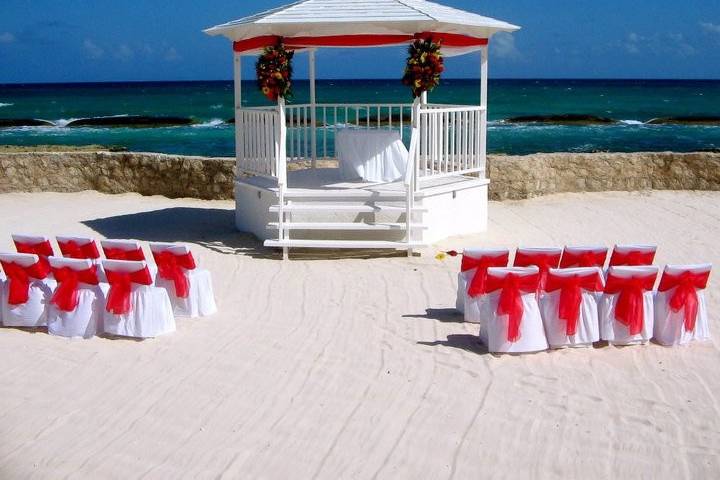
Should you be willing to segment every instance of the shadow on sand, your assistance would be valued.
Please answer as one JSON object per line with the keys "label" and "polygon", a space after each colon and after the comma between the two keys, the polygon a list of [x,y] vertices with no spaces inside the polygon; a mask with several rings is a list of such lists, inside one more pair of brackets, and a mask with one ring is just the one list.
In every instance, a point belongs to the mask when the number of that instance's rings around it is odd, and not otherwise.
{"label": "shadow on sand", "polygon": [[178,207],[89,220],[82,223],[107,238],[134,239],[144,241],[167,242],[181,242],[199,245],[219,253],[228,254],[242,254],[266,258],[275,258],[278,254],[271,249],[267,249],[251,234],[238,232],[235,228],[234,210],[224,209]]}
{"label": "shadow on sand", "polygon": [[[266,248],[254,235],[237,231],[235,227],[235,211],[230,209],[174,207],[159,210],[88,220],[82,223],[106,238],[127,239],[155,242],[179,242],[199,245],[218,253],[236,255],[241,254],[255,258],[282,259],[281,249]],[[354,250],[292,249],[291,258],[302,260],[357,259],[368,259],[406,256],[405,252],[390,250]]]}
{"label": "shadow on sand", "polygon": [[431,342],[416,342],[420,345],[435,347],[440,346],[454,348],[480,355],[488,355],[489,351],[485,345],[481,343],[477,335],[465,334],[452,334],[447,336],[447,340],[439,340]]}
{"label": "shadow on sand", "polygon": [[439,308],[441,309],[427,308],[425,314],[408,314],[401,316],[404,318],[411,318],[435,320],[444,323],[464,323],[464,315],[454,308]]}

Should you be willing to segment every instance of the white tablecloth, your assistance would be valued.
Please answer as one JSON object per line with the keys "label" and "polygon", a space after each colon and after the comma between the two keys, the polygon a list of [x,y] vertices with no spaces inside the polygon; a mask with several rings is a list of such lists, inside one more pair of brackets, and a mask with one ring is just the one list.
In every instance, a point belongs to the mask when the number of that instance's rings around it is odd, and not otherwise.
{"label": "white tablecloth", "polygon": [[344,129],[337,132],[335,143],[341,178],[345,180],[351,180],[359,178],[371,182],[386,182],[398,180],[404,176],[408,157],[408,151],[401,139],[399,132],[386,130],[364,130]]}

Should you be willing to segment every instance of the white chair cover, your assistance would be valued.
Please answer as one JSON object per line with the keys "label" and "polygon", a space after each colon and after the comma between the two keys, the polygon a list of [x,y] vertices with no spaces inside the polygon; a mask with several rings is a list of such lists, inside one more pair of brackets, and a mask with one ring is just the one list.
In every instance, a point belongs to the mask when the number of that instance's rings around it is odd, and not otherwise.
{"label": "white chair cover", "polygon": [[528,267],[537,266],[539,269],[540,280],[537,293],[538,299],[542,294],[542,287],[544,286],[545,280],[550,269],[559,267],[563,249],[556,247],[518,247],[516,251],[513,263],[513,267]]}
{"label": "white chair cover", "polygon": [[[497,353],[527,353],[548,350],[548,345],[535,290],[521,294],[523,310],[520,326],[520,338],[513,343],[508,340],[509,315],[498,315],[498,307],[502,291],[498,290],[484,295],[479,300],[480,317],[482,321],[480,328],[480,340],[487,345],[490,352]],[[536,267],[527,268],[488,268],[488,278],[503,279],[512,273],[520,277],[536,276],[540,270]]]}
{"label": "white chair cover", "polygon": [[[105,333],[121,336],[140,338],[150,338],[176,331],[176,326],[172,306],[166,290],[152,285],[145,285],[133,283],[131,288],[130,299],[130,308],[128,312],[123,314],[117,314],[104,310],[103,315]],[[106,260],[102,262],[109,277],[115,272],[135,273],[147,268],[146,262],[120,261],[114,261]]]}
{"label": "white chair cover", "polygon": [[603,246],[566,246],[563,251],[560,268],[581,268],[598,267],[603,269],[607,260],[608,248]]}
{"label": "white chair cover", "polygon": [[[157,276],[155,282],[156,286],[166,289],[173,305],[175,316],[194,318],[208,316],[217,312],[217,308],[212,285],[212,280],[210,271],[197,268],[191,269],[182,268],[189,282],[189,292],[187,298],[182,298],[176,295],[174,281]],[[192,255],[188,247],[184,245],[161,243],[150,243],[150,248],[154,255],[159,254],[166,251],[178,256]]]}
{"label": "white chair cover", "polygon": [[[89,253],[94,252],[100,253],[95,239],[89,237],[73,236],[56,236],[56,240],[64,258],[88,259],[92,261],[97,267],[98,278],[102,284],[107,282],[104,271],[102,267],[102,260],[99,255],[95,258]],[[80,247],[80,251],[78,256],[74,256],[67,254],[63,247],[63,246],[69,243],[73,243]]]}
{"label": "white chair cover", "polygon": [[[599,318],[601,339],[615,345],[631,345],[647,343],[653,337],[654,319],[654,294],[652,287],[642,294],[642,320],[643,324],[640,333],[632,334],[627,326],[616,319],[616,309],[620,294],[603,293],[599,306]],[[610,267],[608,271],[608,283],[612,275],[624,279],[657,276],[658,268],[654,266],[646,266],[642,267]]]}
{"label": "white chair cover", "polygon": [[609,266],[645,266],[652,265],[658,247],[654,245],[648,245],[632,244],[630,245],[615,245],[610,258]]}
{"label": "white chair cover", "polygon": [[[144,261],[153,279],[155,279],[157,272],[157,266],[147,258],[139,241],[131,240],[105,239],[100,241],[105,257],[109,260],[143,261]],[[126,252],[123,256],[119,257],[112,255],[112,251],[121,251]]]}
{"label": "white chair cover", "polygon": [[[103,314],[105,303],[105,295],[99,285],[80,282],[78,286],[78,304],[74,311],[65,311],[61,309],[51,301],[48,306],[47,325],[49,334],[65,337],[76,337],[89,338],[101,332]],[[78,271],[88,270],[97,266],[89,259],[82,260],[54,257],[50,257],[49,262],[54,269],[67,268]]]}
{"label": "white chair cover", "polygon": [[[602,291],[595,291],[581,288],[581,297],[579,315],[575,335],[568,335],[567,321],[561,318],[559,313],[561,290],[545,291],[541,296],[540,303],[542,316],[549,345],[553,348],[578,347],[588,347],[600,339],[598,317],[598,301],[602,295]],[[563,278],[577,276],[589,280],[592,284],[593,278],[597,280],[598,288],[602,288],[602,269],[597,268],[580,268],[554,269],[550,270],[550,277],[548,286],[552,287],[552,277]]]}
{"label": "white chair cover", "polygon": [[[468,270],[462,271],[458,274],[458,285],[456,303],[456,309],[460,312],[464,314],[466,322],[473,323],[480,323],[480,315],[478,303],[479,297],[472,298],[468,294],[469,283],[474,277],[477,272],[477,268],[473,268]],[[486,258],[501,258],[503,265],[495,263],[494,267],[507,266],[509,254],[509,249],[494,249],[468,248],[463,251],[463,258],[462,262],[464,266],[475,261],[480,261]]]}
{"label": "white chair cover", "polygon": [[[684,345],[694,341],[703,341],[710,340],[707,305],[703,289],[695,288],[698,304],[694,330],[688,331],[685,324],[685,312],[684,307],[676,312],[670,307],[670,302],[678,286],[665,291],[658,291],[655,296],[654,339],[659,343],[667,346]],[[709,274],[712,268],[710,264],[677,266],[670,265],[666,266],[663,275],[679,276],[686,272],[689,272],[696,275]],[[665,279],[661,279],[661,290],[663,283]]]}
{"label": "white chair cover", "polygon": [[[47,307],[57,283],[50,277],[43,279],[30,279],[28,294],[28,301],[22,304],[16,305],[9,304],[9,279],[5,281],[2,289],[1,310],[2,324],[7,327],[38,327],[47,325]],[[30,267],[40,261],[39,256],[30,254],[0,254],[0,261],[4,262],[15,263],[24,267]]]}

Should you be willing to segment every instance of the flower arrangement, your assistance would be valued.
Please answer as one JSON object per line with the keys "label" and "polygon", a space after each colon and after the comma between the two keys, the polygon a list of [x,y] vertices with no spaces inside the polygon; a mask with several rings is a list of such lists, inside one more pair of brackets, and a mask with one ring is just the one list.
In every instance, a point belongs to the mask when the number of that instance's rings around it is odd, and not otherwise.
{"label": "flower arrangement", "polygon": [[441,73],[444,71],[444,62],[441,50],[441,45],[430,38],[423,40],[416,40],[409,46],[407,63],[402,81],[404,85],[410,86],[414,98],[420,97],[424,91],[431,91],[439,85]]}
{"label": "flower arrangement", "polygon": [[276,46],[266,47],[256,63],[256,70],[258,85],[259,88],[266,97],[273,102],[277,101],[279,97],[288,98],[292,98],[292,67],[291,62],[295,52],[285,49],[283,44],[280,41]]}

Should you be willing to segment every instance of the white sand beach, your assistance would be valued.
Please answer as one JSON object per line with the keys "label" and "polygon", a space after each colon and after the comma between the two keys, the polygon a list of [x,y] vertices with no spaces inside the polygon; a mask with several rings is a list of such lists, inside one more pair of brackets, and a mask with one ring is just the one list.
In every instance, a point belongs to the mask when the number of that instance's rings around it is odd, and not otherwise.
{"label": "white sand beach", "polygon": [[[86,192],[75,194],[0,194],[0,250],[11,250],[10,233],[79,234],[191,243],[200,264],[212,271],[220,314],[201,320],[179,320],[176,334],[147,341],[111,339],[69,340],[17,329],[0,330],[0,478],[161,478],[459,478],[714,478],[720,471],[720,357],[717,342],[674,349],[657,346],[557,351],[524,356],[492,356],[477,341],[477,326],[467,324],[453,311],[459,258],[436,261],[434,251],[469,246],[530,246],[656,242],[659,246],[657,263],[711,262],[720,268],[720,193],[686,192],[567,194],[520,202],[491,202],[489,233],[447,240],[421,257],[394,256],[332,259],[302,256],[284,263],[254,240],[233,230],[234,202],[186,200]],[[707,292],[713,333],[720,339],[720,278],[715,277]]]}

